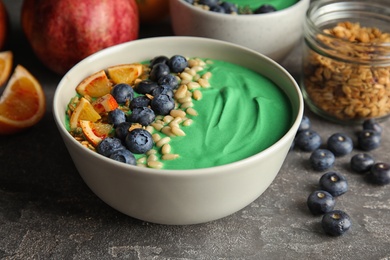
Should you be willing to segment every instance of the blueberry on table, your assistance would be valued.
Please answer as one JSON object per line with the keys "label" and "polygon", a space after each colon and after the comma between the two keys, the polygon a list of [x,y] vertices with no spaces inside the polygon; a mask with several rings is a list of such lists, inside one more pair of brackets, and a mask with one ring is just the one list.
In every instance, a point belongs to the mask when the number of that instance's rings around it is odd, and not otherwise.
{"label": "blueberry on table", "polygon": [[150,105],[151,100],[146,96],[140,96],[133,98],[133,99],[130,103],[129,107],[131,108],[129,109],[133,109],[137,107],[146,107]]}
{"label": "blueberry on table", "polygon": [[342,235],[346,232],[351,228],[352,223],[351,219],[348,214],[343,211],[339,210],[336,210],[325,213],[322,219],[322,227],[325,233],[332,236],[338,236]]}
{"label": "blueberry on table", "polygon": [[153,110],[151,108],[147,107],[138,107],[134,108],[129,116],[128,115],[127,121],[131,123],[138,123],[144,126],[148,126],[149,125],[153,122],[155,118],[155,114]]}
{"label": "blueberry on table", "polygon": [[310,130],[306,130],[299,132],[295,138],[295,145],[302,150],[307,152],[315,150],[321,146],[322,142],[321,136],[316,132],[314,130],[308,129]]}
{"label": "blueberry on table", "polygon": [[115,128],[115,136],[119,139],[123,141],[125,140],[125,138],[129,132],[129,130],[132,124],[129,122],[124,122],[120,124]]}
{"label": "blueberry on table", "polygon": [[333,166],[335,162],[335,158],[334,154],[330,151],[326,149],[315,149],[317,150],[313,151],[309,159],[311,165],[314,170],[319,171],[323,171],[333,167]]}
{"label": "blueberry on table", "polygon": [[382,126],[378,123],[377,124],[376,120],[371,118],[372,119],[368,119],[364,121],[362,125],[363,127],[363,129],[367,129],[376,131],[381,134],[383,130]]}
{"label": "blueberry on table", "polygon": [[379,147],[381,143],[381,135],[379,132],[372,130],[368,129],[364,129],[358,133],[358,137],[357,139],[358,143],[358,147],[362,150],[366,151],[370,151],[375,149]]}
{"label": "blueberry on table", "polygon": [[175,107],[174,99],[170,96],[165,94],[161,94],[159,95],[154,97],[151,102],[151,107],[155,113],[155,114],[160,115],[165,115],[169,114],[171,110]]}
{"label": "blueberry on table", "polygon": [[165,56],[161,55],[162,56],[157,56],[153,58],[150,62],[149,67],[153,67],[155,65],[159,63],[162,63],[167,64],[169,60],[169,58]]}
{"label": "blueberry on table", "polygon": [[141,128],[131,130],[127,136],[126,135],[125,142],[126,146],[130,151],[131,152],[137,154],[141,154],[145,153],[150,150],[153,146],[153,139],[151,134],[147,131]]}
{"label": "blueberry on table", "polygon": [[390,183],[390,164],[381,162],[377,163],[376,163],[371,167],[369,175],[370,179],[373,183],[381,185],[385,185]]}
{"label": "blueberry on table", "polygon": [[133,99],[134,95],[134,91],[133,88],[129,85],[124,83],[119,83],[114,86],[111,91],[111,95],[114,97],[118,104],[126,104],[124,103],[129,102]]}
{"label": "blueberry on table", "polygon": [[353,148],[353,142],[351,138],[346,134],[342,133],[335,133],[328,138],[327,143],[327,148],[331,151],[332,151],[335,156],[343,156],[352,152]]}
{"label": "blueberry on table", "polygon": [[156,82],[163,76],[167,75],[171,72],[169,67],[167,64],[163,63],[156,63],[151,69],[149,76],[152,81]]}
{"label": "blueberry on table", "polygon": [[179,81],[175,75],[171,74],[168,74],[164,76],[160,77],[157,83],[159,84],[157,85],[165,85],[170,86],[172,90],[176,89],[178,87],[179,83]]}
{"label": "blueberry on table", "polygon": [[109,157],[110,158],[117,161],[132,165],[136,165],[136,159],[132,153],[129,150],[125,149],[121,149],[113,152]]}
{"label": "blueberry on table", "polygon": [[277,11],[275,7],[271,5],[267,4],[264,4],[257,8],[254,12],[254,14],[260,14],[269,13]]}
{"label": "blueberry on table", "polygon": [[136,92],[140,94],[151,94],[154,89],[157,88],[158,88],[158,84],[156,82],[146,79],[148,80],[143,80],[138,83],[135,88]]}
{"label": "blueberry on table", "polygon": [[303,116],[300,123],[298,130],[298,133],[305,130],[309,130],[311,127],[311,121],[308,116]]}
{"label": "blueberry on table", "polygon": [[375,159],[370,155],[366,153],[358,153],[351,157],[350,164],[351,169],[355,172],[358,173],[365,173],[369,171],[374,164],[375,163]]}
{"label": "blueberry on table", "polygon": [[345,177],[339,173],[331,171],[332,172],[328,172],[321,176],[321,177],[319,181],[319,185],[321,189],[326,191],[330,193],[332,196],[336,197],[341,195],[348,191],[348,183]]}
{"label": "blueberry on table", "polygon": [[171,57],[168,62],[169,67],[172,72],[177,73],[183,72],[186,67],[188,67],[188,63],[187,59],[183,56],[179,55],[175,55]]}
{"label": "blueberry on table", "polygon": [[116,109],[109,112],[108,113],[108,118],[107,116],[108,123],[113,124],[115,128],[116,127],[121,123],[125,122],[126,120],[126,116],[125,112],[119,109]]}
{"label": "blueberry on table", "polygon": [[124,147],[120,139],[115,137],[107,137],[100,142],[97,147],[97,152],[102,155],[108,157],[114,152],[117,150],[124,149]]}
{"label": "blueberry on table", "polygon": [[335,200],[333,196],[328,192],[323,190],[316,190],[310,194],[307,200],[307,205],[310,211],[313,215],[320,215],[333,210],[335,205]]}

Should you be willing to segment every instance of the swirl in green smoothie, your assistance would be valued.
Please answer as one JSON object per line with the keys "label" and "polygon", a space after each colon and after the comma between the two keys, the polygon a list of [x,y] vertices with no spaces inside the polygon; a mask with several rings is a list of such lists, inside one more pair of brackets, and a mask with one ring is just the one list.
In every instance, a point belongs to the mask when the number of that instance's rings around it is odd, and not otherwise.
{"label": "swirl in green smoothie", "polygon": [[202,90],[203,98],[194,102],[194,109],[198,112],[198,116],[193,117],[194,121],[193,125],[182,128],[187,135],[183,137],[175,137],[171,139],[172,152],[181,155],[178,159],[170,161],[164,161],[164,169],[197,169],[223,165],[249,157],[269,147],[281,138],[292,125],[292,119],[291,104],[284,92],[271,81],[263,76],[253,71],[237,65],[217,60],[213,60],[206,70],[211,72],[212,76],[210,80],[211,88]]}

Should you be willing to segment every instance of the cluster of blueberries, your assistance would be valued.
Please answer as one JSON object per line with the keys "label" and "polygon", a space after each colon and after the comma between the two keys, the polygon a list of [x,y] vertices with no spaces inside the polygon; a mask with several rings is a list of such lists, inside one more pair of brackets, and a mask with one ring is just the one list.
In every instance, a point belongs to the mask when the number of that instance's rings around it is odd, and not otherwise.
{"label": "cluster of blueberries", "polygon": [[[307,205],[310,211],[315,215],[320,215],[324,214],[322,220],[322,226],[325,233],[334,236],[338,236],[344,234],[351,226],[351,220],[348,214],[340,210],[333,210],[335,205],[335,198],[347,192],[348,188],[348,183],[346,178],[338,172],[330,171],[322,175],[319,181],[319,185],[320,189],[311,193],[307,199]],[[321,148],[322,142],[321,136],[311,128],[311,120],[305,115],[302,120],[292,148],[296,147],[303,151],[311,152],[310,159],[310,164],[313,169],[317,171],[324,171],[330,169],[335,164],[335,158],[349,154],[353,151],[354,146],[352,138],[344,133],[336,133],[330,136],[326,143],[326,148]],[[382,162],[375,162],[374,158],[367,152],[375,149],[379,147],[381,143],[382,127],[373,119],[368,119],[362,123],[362,130],[357,133],[357,148],[365,152],[358,153],[351,157],[350,166],[354,172],[362,174],[367,173],[367,179],[376,184],[383,185],[390,183],[390,164]]]}
{"label": "cluster of blueberries", "polygon": [[[155,119],[156,115],[168,115],[175,105],[173,94],[173,90],[177,88],[179,84],[175,74],[183,71],[188,65],[186,58],[180,55],[175,55],[169,58],[165,56],[157,56],[150,61],[150,71],[149,78],[138,83],[134,89],[129,84],[120,83],[114,86],[110,93],[121,106],[129,106],[131,113],[126,113],[119,108],[109,112],[107,116],[108,123],[112,124],[115,129],[115,136],[105,138],[97,147],[98,153],[115,160],[129,164],[136,165],[136,160],[133,154],[143,154],[150,150],[153,146],[153,140],[151,134],[143,128],[132,129],[129,133],[129,129],[133,123],[138,123],[144,126],[150,125]],[[151,100],[147,95],[154,96]],[[138,95],[135,98],[135,91]]]}
{"label": "cluster of blueberries", "polygon": [[204,5],[209,7],[209,10],[215,12],[219,13],[232,14],[257,14],[268,13],[277,11],[275,7],[269,4],[264,4],[260,6],[253,11],[251,9],[247,8],[239,9],[236,4],[230,2],[217,0],[184,0],[193,6],[196,3],[200,5]]}

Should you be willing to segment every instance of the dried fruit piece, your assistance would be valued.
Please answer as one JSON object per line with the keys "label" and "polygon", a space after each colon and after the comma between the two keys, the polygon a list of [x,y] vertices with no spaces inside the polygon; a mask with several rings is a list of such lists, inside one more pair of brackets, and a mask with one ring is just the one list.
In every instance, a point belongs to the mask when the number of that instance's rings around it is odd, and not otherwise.
{"label": "dried fruit piece", "polygon": [[110,77],[111,81],[115,84],[123,83],[132,85],[137,78],[143,73],[143,65],[141,64],[135,63],[133,64],[126,64],[118,65],[110,67],[107,69],[109,77]]}
{"label": "dried fruit piece", "polygon": [[89,76],[82,81],[76,88],[77,93],[83,96],[98,97],[100,97],[110,93],[112,87],[112,83],[108,78],[104,70],[95,73]]}
{"label": "dried fruit piece", "polygon": [[81,120],[85,120],[93,122],[95,122],[101,118],[101,116],[95,110],[90,102],[86,99],[82,97],[77,105],[70,118],[70,128],[73,129],[77,128]]}
{"label": "dried fruit piece", "polygon": [[15,69],[0,99],[0,134],[9,134],[19,132],[38,123],[44,115],[45,111],[45,97],[44,92],[40,84],[31,73],[19,64]]}

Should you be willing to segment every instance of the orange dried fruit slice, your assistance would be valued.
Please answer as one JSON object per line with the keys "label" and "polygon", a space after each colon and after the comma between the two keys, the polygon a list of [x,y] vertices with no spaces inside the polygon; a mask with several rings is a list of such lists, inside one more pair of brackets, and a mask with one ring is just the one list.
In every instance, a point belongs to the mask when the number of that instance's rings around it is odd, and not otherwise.
{"label": "orange dried fruit slice", "polygon": [[87,120],[93,122],[95,122],[101,118],[101,117],[98,112],[94,109],[92,105],[86,98],[82,97],[81,97],[75,109],[71,115],[70,120],[70,127],[71,129],[75,129],[79,126],[79,122],[82,120]]}
{"label": "orange dried fruit slice", "polygon": [[10,76],[13,63],[13,55],[12,51],[2,51],[4,52],[0,52],[0,86],[3,86]]}
{"label": "orange dried fruit slice", "polygon": [[114,84],[123,83],[130,84],[128,85],[133,85],[135,81],[138,77],[142,75],[143,71],[143,65],[138,63],[135,63],[131,64],[123,64],[110,67],[107,69],[109,77]]}
{"label": "orange dried fruit slice", "polygon": [[108,78],[104,70],[95,73],[89,76],[82,81],[76,88],[77,93],[83,96],[87,95],[94,98],[103,96],[104,95],[110,93],[112,87],[112,83]]}
{"label": "orange dried fruit slice", "polygon": [[46,107],[46,99],[42,87],[36,78],[26,69],[19,64],[15,69],[8,82],[0,99],[0,134],[10,134],[19,132],[34,125],[40,121],[44,115]]}
{"label": "orange dried fruit slice", "polygon": [[98,122],[99,123],[94,123],[90,121],[82,120],[79,122],[85,137],[93,146],[97,146],[104,138],[108,137],[110,133],[113,129],[112,125]]}
{"label": "orange dried fruit slice", "polygon": [[95,110],[100,114],[114,110],[119,106],[117,102],[114,97],[110,94],[107,94],[99,98],[92,102],[92,104]]}

